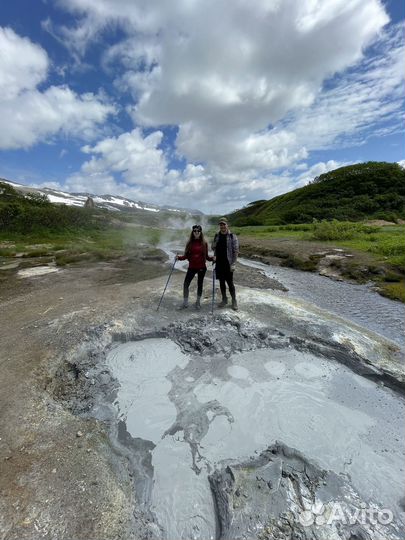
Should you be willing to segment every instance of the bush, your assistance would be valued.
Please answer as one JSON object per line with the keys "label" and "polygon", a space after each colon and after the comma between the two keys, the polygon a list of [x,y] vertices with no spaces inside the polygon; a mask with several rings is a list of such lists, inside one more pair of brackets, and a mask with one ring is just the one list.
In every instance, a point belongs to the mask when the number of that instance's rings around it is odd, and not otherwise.
{"label": "bush", "polygon": [[368,250],[375,253],[381,254],[387,257],[404,255],[405,251],[405,239],[400,236],[388,237],[383,239],[377,246],[371,245]]}
{"label": "bush", "polygon": [[320,222],[316,222],[312,225],[313,229],[312,237],[313,239],[325,241],[330,240],[349,240],[362,233],[369,234],[377,232],[378,228],[370,226],[366,226],[359,223],[333,220],[329,221],[324,220]]}

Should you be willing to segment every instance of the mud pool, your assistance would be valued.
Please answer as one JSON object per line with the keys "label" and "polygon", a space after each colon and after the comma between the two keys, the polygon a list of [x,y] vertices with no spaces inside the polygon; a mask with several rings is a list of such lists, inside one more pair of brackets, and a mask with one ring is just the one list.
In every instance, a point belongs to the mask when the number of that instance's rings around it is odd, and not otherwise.
{"label": "mud pool", "polygon": [[402,509],[405,427],[403,421],[405,409],[404,400],[393,391],[354,373],[348,367],[321,355],[297,350],[293,347],[257,349],[228,355],[214,354],[199,355],[187,354],[170,338],[151,338],[113,345],[107,356],[107,365],[119,384],[114,404],[119,418],[132,438],[148,441],[151,454],[151,467],[148,472],[150,488],[144,501],[161,530],[161,537],[169,539],[213,539],[219,537],[217,510],[210,487],[209,475],[228,464],[251,459],[279,440],[314,460],[322,468],[343,476],[366,503],[371,502],[393,511],[402,531],[404,526]]}

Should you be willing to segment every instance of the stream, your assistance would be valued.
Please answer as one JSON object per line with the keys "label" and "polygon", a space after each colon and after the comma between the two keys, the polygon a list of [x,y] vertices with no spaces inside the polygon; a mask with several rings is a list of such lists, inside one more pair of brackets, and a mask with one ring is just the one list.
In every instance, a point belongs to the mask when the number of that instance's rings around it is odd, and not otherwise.
{"label": "stream", "polygon": [[395,342],[405,349],[405,305],[400,302],[391,300],[380,295],[366,285],[334,280],[316,273],[306,272],[284,267],[272,266],[246,259],[239,259],[240,263],[260,270],[270,277],[279,281],[287,288],[288,292],[274,291],[273,294],[305,300],[329,312],[350,320]]}

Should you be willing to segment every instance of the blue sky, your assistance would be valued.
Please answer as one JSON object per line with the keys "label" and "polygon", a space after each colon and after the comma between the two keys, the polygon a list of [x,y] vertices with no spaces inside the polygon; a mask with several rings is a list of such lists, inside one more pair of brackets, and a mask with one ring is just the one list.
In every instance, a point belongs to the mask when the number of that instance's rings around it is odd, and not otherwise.
{"label": "blue sky", "polygon": [[208,213],[225,213],[259,199],[267,199],[305,184],[314,177],[342,165],[368,160],[404,162],[404,35],[405,3],[401,0],[250,0],[153,0],[16,0],[3,4],[0,14],[0,111],[3,125],[0,134],[0,177],[38,187],[47,186],[68,191],[120,195],[147,202],[200,209]]}

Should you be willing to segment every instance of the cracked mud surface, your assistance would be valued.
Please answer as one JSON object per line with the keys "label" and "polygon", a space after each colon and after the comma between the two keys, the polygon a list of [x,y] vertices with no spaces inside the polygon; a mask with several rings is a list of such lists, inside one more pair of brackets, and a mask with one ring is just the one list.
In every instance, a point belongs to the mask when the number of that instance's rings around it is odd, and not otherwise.
{"label": "cracked mud surface", "polygon": [[[207,367],[204,358],[209,358],[218,379],[225,382],[233,379],[243,390],[250,361],[237,365],[232,361],[233,355],[293,349],[301,354],[316,354],[345,365],[369,384],[379,383],[381,391],[403,396],[405,376],[394,346],[353,325],[348,328],[344,321],[322,319],[322,314],[262,292],[239,288],[239,301],[244,310],[235,315],[226,310],[210,316],[208,279],[202,312],[177,313],[183,275],[176,273],[160,311],[155,310],[165,279],[166,267],[151,266],[150,275],[161,273],[162,277],[138,282],[134,265],[125,274],[125,279],[116,281],[119,271],[113,265],[101,264],[86,268],[67,268],[60,272],[32,278],[23,287],[21,282],[0,292],[4,307],[0,326],[2,350],[0,467],[1,508],[0,537],[8,540],[46,538],[64,539],[165,538],[165,529],[156,517],[156,509],[165,497],[165,491],[153,491],[152,482],[157,470],[172,472],[165,462],[175,440],[181,440],[179,462],[186,465],[190,491],[196,478],[208,483],[205,473],[223,470],[213,459],[211,470],[203,448],[216,426],[235,425],[236,414],[220,399],[207,397],[207,388],[196,388],[196,381],[203,383]],[[144,404],[132,417],[117,401],[123,388],[107,359],[118,347],[155,340],[169,342],[186,358],[184,366],[172,365],[148,399],[160,387],[166,416],[159,425],[146,422],[151,412]],[[195,408],[182,401],[188,394],[190,388],[200,406]],[[234,457],[241,465],[256,453],[246,447],[246,453]],[[269,440],[254,447],[262,452],[273,443]],[[209,507],[215,515],[213,496]],[[159,410],[155,418],[162,420]],[[288,440],[288,447],[297,448]]]}

